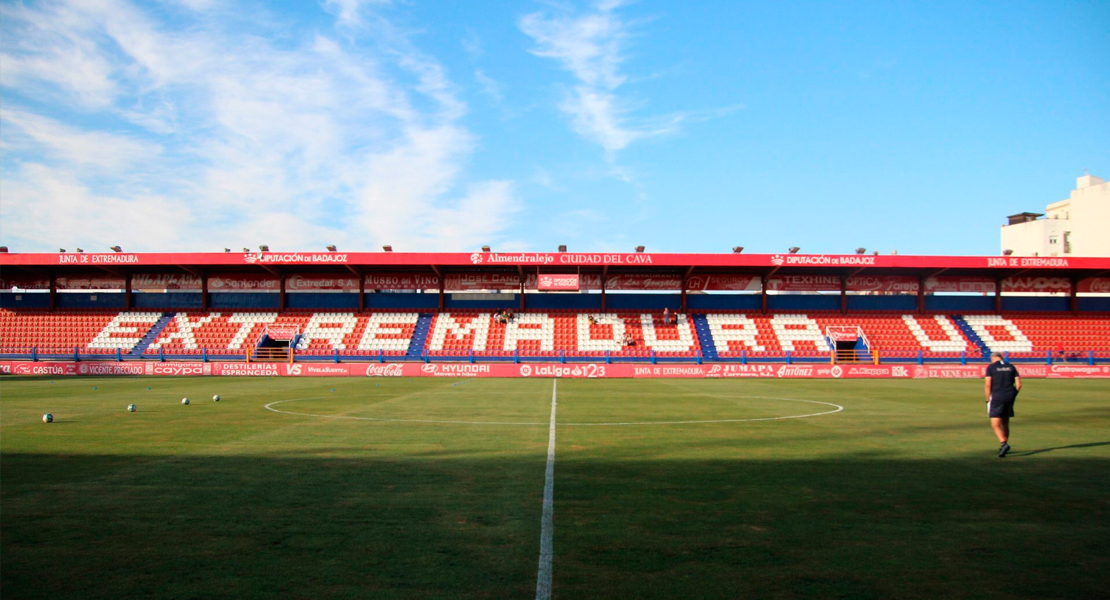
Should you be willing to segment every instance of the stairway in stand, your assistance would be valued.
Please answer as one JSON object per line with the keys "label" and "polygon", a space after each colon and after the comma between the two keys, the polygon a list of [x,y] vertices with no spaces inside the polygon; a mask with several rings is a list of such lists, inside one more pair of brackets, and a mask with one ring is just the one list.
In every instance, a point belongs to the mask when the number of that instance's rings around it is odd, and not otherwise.
{"label": "stairway in stand", "polygon": [[705,314],[696,314],[691,315],[699,341],[704,360],[711,361],[715,361],[719,360],[719,355],[712,337],[712,333]]}
{"label": "stairway in stand", "polygon": [[984,359],[989,359],[990,354],[990,350],[986,344],[974,330],[966,320],[963,315],[952,315],[952,319],[965,336],[979,348]]}
{"label": "stairway in stand", "polygon": [[418,318],[411,342],[405,356],[410,359],[416,359],[421,357],[428,337],[430,332],[433,315],[429,313],[421,313]]}
{"label": "stairway in stand", "polygon": [[172,321],[176,315],[174,312],[165,313],[152,326],[129,353],[126,355],[130,358],[141,358],[146,349],[156,340],[161,333]]}

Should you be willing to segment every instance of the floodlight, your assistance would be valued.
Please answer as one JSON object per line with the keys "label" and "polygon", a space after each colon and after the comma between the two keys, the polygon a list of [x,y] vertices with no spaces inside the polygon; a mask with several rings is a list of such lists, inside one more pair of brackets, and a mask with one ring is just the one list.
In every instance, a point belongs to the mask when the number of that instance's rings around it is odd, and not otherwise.
{"label": "floodlight", "polygon": [[269,246],[267,245],[260,245],[258,249],[262,252],[269,252]]}
{"label": "floodlight", "polygon": [[898,249],[897,251],[896,249],[891,251],[891,255],[897,255],[898,253]]}
{"label": "floodlight", "polygon": [[250,253],[250,249],[245,247],[242,249],[243,253]]}
{"label": "floodlight", "polygon": [[735,253],[741,253],[745,250],[743,246],[736,246],[731,250]]}
{"label": "floodlight", "polygon": [[59,248],[59,253],[65,253],[66,251],[66,249],[64,248]]}
{"label": "floodlight", "polygon": [[0,253],[8,253],[8,251],[9,251],[7,246],[0,246]]}
{"label": "floodlight", "polygon": [[121,246],[117,245],[113,246],[111,246],[110,249],[115,252],[118,253],[122,252],[122,250]]}
{"label": "floodlight", "polygon": [[84,251],[82,248],[78,247],[77,249],[76,247],[76,252],[81,253],[85,252]]}
{"label": "floodlight", "polygon": [[643,253],[645,250],[645,246],[641,246],[636,246],[635,251],[638,253]]}
{"label": "floodlight", "polygon": [[860,247],[855,250],[855,253],[861,255],[866,253],[866,248],[862,247]]}
{"label": "floodlight", "polygon": [[561,252],[565,252],[567,251],[567,247],[564,243],[564,245],[559,245],[558,247],[558,251]]}
{"label": "floodlight", "polygon": [[326,246],[327,250],[331,252],[335,252],[337,251],[337,247],[334,245],[330,245]]}
{"label": "floodlight", "polygon": [[388,252],[392,252],[393,250],[392,246],[390,245],[383,245],[383,251]]}
{"label": "floodlight", "polygon": [[878,256],[880,254],[878,250],[874,250],[873,253],[873,255]]}
{"label": "floodlight", "polygon": [[796,254],[800,249],[800,247],[795,246],[789,248],[789,252],[792,254]]}
{"label": "floodlight", "polygon": [[230,253],[231,251],[231,249],[225,247],[224,250],[225,253]]}
{"label": "floodlight", "polygon": [[1012,255],[1013,254],[1013,250],[1011,249],[1007,249],[1003,250],[1003,255],[1008,256]]}
{"label": "floodlight", "polygon": [[491,248],[489,245],[485,245],[483,246],[482,247],[482,251],[485,252],[491,252]]}

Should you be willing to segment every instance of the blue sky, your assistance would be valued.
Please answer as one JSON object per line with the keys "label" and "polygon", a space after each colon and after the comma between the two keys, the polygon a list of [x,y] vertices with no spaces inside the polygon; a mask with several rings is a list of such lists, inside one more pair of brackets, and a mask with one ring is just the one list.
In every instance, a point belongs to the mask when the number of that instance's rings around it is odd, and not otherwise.
{"label": "blue sky", "polygon": [[343,250],[472,250],[489,243],[496,250],[628,250],[640,244],[661,252],[720,252],[741,244],[751,252],[850,252],[858,246],[907,254],[996,254],[1004,216],[1066,198],[1083,169],[1110,178],[1110,2],[749,3],[745,2],[489,2],[327,0],[322,3],[186,0],[140,3],[106,0],[0,3],[0,242],[15,251],[98,250],[117,243],[130,251],[215,251],[268,244],[275,250],[310,250],[337,243]]}

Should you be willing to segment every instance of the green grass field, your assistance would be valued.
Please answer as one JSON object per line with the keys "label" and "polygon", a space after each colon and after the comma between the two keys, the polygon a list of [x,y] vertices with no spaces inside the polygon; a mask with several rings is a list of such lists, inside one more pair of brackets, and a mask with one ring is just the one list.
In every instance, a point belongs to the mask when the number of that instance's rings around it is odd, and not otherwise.
{"label": "green grass field", "polygon": [[[123,378],[5,379],[0,382],[0,587],[3,598],[535,598],[552,380]],[[1097,598],[1110,593],[1110,382],[1029,380],[1018,402],[1010,458],[997,459],[978,381],[802,381],[569,380],[559,381],[554,482],[553,589],[555,598]],[[831,411],[836,408],[803,400],[842,405],[843,411],[808,418],[752,420]],[[54,413],[54,424],[39,421],[44,412]]]}

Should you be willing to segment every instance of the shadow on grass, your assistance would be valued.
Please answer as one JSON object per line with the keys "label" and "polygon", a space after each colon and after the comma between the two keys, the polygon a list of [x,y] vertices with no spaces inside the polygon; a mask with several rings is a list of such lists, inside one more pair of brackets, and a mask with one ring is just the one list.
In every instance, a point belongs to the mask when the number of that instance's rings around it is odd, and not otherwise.
{"label": "shadow on grass", "polygon": [[1015,457],[1028,456],[1060,450],[1095,447],[1106,446],[1110,446],[1110,442],[1097,442],[1091,443],[1078,444],[1033,450],[1021,452],[1022,451],[1012,452],[1007,455],[1009,457]]}
{"label": "shadow on grass", "polygon": [[[556,462],[554,591],[558,598],[1088,598],[1102,595],[1110,567],[1110,507],[1109,458],[1048,458],[1037,461],[1000,461],[982,457],[930,460],[841,457],[812,460],[667,460],[613,461],[572,456]],[[2,541],[0,580],[6,598],[503,598],[534,595],[545,456],[536,457],[411,459],[5,454],[0,465]]]}

